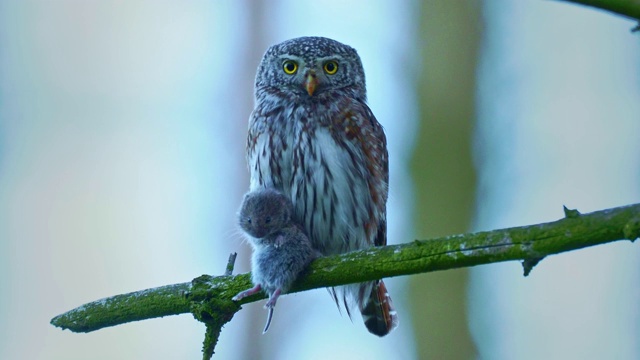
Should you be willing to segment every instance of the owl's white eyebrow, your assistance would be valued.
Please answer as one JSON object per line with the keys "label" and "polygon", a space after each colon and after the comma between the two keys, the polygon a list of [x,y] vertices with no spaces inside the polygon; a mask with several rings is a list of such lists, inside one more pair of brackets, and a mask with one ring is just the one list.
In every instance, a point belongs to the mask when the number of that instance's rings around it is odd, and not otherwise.
{"label": "owl's white eyebrow", "polygon": [[302,58],[294,55],[282,55],[278,57],[279,60],[284,61],[289,60],[293,60],[301,63],[304,62]]}

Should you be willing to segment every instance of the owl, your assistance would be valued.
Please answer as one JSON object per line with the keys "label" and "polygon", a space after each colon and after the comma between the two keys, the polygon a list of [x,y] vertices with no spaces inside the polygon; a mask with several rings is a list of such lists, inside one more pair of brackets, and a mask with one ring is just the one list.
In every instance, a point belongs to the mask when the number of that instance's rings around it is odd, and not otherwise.
{"label": "owl", "polygon": [[[301,225],[315,248],[324,255],[338,254],[369,247],[386,245],[386,205],[388,194],[388,156],[384,131],[366,103],[365,75],[360,58],[353,48],[331,39],[320,37],[300,37],[271,46],[264,55],[258,68],[255,83],[255,106],[250,118],[246,150],[250,177],[250,189],[275,188],[290,198],[294,206],[293,219]],[[350,306],[357,306],[369,331],[377,336],[385,336],[397,326],[397,316],[383,280],[346,286],[329,290],[338,306],[343,303],[347,312],[351,317]]]}

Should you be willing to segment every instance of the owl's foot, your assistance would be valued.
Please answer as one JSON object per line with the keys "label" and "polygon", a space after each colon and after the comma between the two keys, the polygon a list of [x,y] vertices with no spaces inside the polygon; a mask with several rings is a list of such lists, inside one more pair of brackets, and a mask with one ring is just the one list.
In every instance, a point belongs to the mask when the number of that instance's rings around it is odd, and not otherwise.
{"label": "owl's foot", "polygon": [[261,286],[262,285],[258,284],[254,286],[254,287],[239,293],[232,298],[233,301],[238,301],[244,298],[255,294],[262,290]]}

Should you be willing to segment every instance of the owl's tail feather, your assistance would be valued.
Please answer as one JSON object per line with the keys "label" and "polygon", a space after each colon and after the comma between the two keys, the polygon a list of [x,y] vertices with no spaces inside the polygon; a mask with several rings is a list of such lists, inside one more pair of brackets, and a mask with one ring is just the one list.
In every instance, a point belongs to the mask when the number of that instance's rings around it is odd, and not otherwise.
{"label": "owl's tail feather", "polygon": [[[336,304],[338,310],[342,315],[341,304],[340,306],[339,296],[336,287],[331,287],[333,288],[327,288],[328,291],[330,295]],[[342,296],[342,299],[344,307],[349,318],[352,319],[350,308],[346,296]]]}
{"label": "owl's tail feather", "polygon": [[365,300],[360,303],[360,309],[365,325],[369,332],[381,337],[388,334],[398,326],[398,318],[391,299],[388,293],[385,285],[382,280],[376,280],[372,287],[368,286],[362,286],[360,291],[365,291],[371,288],[369,296],[359,296],[359,298]]}

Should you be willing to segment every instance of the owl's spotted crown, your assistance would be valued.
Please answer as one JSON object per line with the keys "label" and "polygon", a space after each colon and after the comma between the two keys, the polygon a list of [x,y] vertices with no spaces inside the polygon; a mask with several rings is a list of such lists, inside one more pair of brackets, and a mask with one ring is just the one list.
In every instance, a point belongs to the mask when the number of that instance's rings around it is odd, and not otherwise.
{"label": "owl's spotted crown", "polygon": [[332,39],[323,37],[297,37],[272,46],[267,51],[267,55],[274,54],[288,54],[295,55],[307,59],[319,58],[336,55],[340,55],[348,57],[358,57],[356,50],[349,46]]}

